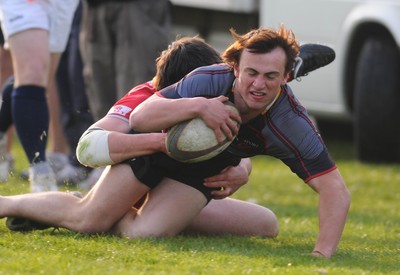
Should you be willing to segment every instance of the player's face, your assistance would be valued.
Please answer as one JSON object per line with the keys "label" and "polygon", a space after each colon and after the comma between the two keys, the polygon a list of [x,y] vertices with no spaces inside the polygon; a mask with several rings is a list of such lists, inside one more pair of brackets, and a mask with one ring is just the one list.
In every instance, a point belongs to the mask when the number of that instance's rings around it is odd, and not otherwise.
{"label": "player's face", "polygon": [[286,56],[282,48],[276,48],[270,52],[260,54],[252,53],[247,50],[242,52],[239,64],[235,64],[234,71],[236,79],[234,88],[235,104],[238,107],[241,114],[246,114],[251,118],[261,113],[273,102],[280,90],[281,85],[286,83],[288,76],[285,72]]}

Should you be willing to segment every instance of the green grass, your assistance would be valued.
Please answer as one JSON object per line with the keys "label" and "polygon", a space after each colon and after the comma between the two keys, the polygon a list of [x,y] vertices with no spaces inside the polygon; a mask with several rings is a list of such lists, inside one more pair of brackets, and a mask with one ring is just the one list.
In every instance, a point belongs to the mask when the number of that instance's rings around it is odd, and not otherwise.
{"label": "green grass", "polygon": [[[16,233],[8,231],[4,224],[4,220],[0,220],[0,274],[196,274],[400,274],[400,166],[364,164],[357,162],[350,142],[341,140],[328,140],[328,145],[343,175],[352,194],[352,203],[346,227],[336,255],[330,260],[313,258],[309,254],[313,247],[318,230],[317,207],[317,195],[278,161],[267,157],[254,158],[252,175],[249,183],[234,196],[241,199],[255,201],[272,209],[279,218],[281,231],[277,239],[223,236],[225,237],[183,236],[161,239],[130,240],[109,236],[87,236],[64,230],[57,231],[49,230],[26,233]],[[9,182],[0,185],[0,195],[15,194],[28,191],[28,183],[15,176]],[[26,161],[17,142],[16,145],[16,174],[26,167]]]}

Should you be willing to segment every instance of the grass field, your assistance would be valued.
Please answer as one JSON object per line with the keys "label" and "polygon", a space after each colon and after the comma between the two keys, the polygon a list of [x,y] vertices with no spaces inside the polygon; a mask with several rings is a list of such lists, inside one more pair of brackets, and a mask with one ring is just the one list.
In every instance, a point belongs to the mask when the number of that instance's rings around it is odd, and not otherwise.
{"label": "grass field", "polygon": [[[30,233],[12,233],[5,227],[4,220],[0,220],[0,274],[253,274],[400,274],[400,165],[383,165],[363,164],[355,161],[352,144],[349,140],[327,138],[327,144],[343,175],[352,194],[352,203],[346,227],[336,255],[330,260],[313,258],[309,255],[312,250],[318,230],[317,207],[317,195],[278,161],[267,157],[255,158],[250,183],[236,193],[235,197],[245,200],[255,201],[270,208],[277,214],[281,229],[280,235],[275,239],[223,236],[225,237],[183,236],[161,239],[128,240],[110,236],[87,236],[63,230],[53,231],[52,229]],[[0,194],[4,195],[15,194],[28,191],[28,183],[13,176],[9,182],[0,185]],[[25,159],[17,142],[15,146],[16,158],[16,174],[26,167]]]}

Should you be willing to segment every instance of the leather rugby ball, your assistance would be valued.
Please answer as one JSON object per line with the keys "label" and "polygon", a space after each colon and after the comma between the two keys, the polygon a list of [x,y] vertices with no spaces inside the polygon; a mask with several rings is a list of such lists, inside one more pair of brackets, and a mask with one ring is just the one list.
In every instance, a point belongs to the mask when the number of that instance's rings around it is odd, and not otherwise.
{"label": "leather rugby ball", "polygon": [[[218,143],[214,131],[207,126],[201,118],[195,118],[190,120],[184,121],[172,127],[167,131],[166,148],[169,153],[169,156],[178,161],[188,163],[194,163],[210,159],[216,156],[229,146],[233,140],[225,139],[222,143]],[[239,113],[235,106],[230,102],[225,102],[231,109]]]}

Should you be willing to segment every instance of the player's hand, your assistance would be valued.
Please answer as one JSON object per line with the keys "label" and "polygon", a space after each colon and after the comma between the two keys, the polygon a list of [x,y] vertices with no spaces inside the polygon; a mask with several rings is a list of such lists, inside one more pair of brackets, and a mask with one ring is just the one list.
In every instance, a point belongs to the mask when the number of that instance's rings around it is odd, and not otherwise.
{"label": "player's hand", "polygon": [[231,195],[237,191],[240,187],[247,183],[249,177],[247,169],[239,165],[239,166],[232,167],[232,166],[228,167],[223,170],[219,174],[205,179],[204,185],[208,187],[215,188],[221,188],[221,190],[216,190],[211,193],[214,199],[222,199],[227,197]]}
{"label": "player's hand", "polygon": [[209,99],[206,108],[202,111],[201,117],[209,128],[213,129],[215,133],[217,139],[219,143],[222,143],[226,137],[228,140],[232,140],[233,136],[237,135],[239,129],[237,123],[241,124],[241,119],[239,114],[238,114],[223,103],[229,99],[223,95],[218,97]]}

